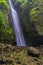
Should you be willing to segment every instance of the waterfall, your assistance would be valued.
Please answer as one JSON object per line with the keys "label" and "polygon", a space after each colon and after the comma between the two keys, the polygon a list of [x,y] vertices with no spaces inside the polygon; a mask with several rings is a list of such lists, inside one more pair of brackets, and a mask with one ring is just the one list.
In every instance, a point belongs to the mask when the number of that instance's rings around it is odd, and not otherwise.
{"label": "waterfall", "polygon": [[17,46],[26,46],[24,38],[22,31],[21,25],[20,24],[18,15],[15,9],[14,8],[14,7],[11,0],[8,0],[10,7],[12,16],[14,29],[16,37]]}

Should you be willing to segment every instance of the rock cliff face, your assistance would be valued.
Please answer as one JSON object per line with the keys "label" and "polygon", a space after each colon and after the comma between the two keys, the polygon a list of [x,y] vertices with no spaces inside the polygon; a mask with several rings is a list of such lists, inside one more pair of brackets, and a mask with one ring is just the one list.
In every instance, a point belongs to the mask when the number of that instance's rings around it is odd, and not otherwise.
{"label": "rock cliff face", "polygon": [[34,0],[29,1],[31,0],[25,0],[27,1],[23,0],[15,0],[17,1],[13,0],[12,0],[14,7],[17,11],[20,19],[20,21],[24,35],[26,42],[30,44],[27,44],[27,45],[31,44],[29,45],[36,45],[37,46],[43,44],[43,40],[42,42],[43,38],[43,0],[39,1],[41,0],[36,1],[38,0],[34,1]]}

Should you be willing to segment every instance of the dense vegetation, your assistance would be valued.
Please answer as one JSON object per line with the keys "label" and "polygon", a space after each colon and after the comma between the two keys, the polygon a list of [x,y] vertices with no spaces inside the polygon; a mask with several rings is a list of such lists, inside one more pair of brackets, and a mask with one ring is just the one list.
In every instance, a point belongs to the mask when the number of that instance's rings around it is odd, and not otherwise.
{"label": "dense vegetation", "polygon": [[7,0],[0,0],[0,42],[7,43],[13,43],[14,42],[14,38],[15,38],[13,29],[10,18],[11,14],[10,16],[10,11],[9,6]]}
{"label": "dense vegetation", "polygon": [[[31,45],[36,43],[36,44],[40,42],[41,43],[43,43],[43,38],[42,40],[43,36],[43,0],[12,0],[14,6],[18,13],[20,20],[20,21],[24,35],[25,38],[27,43],[29,43]],[[15,37],[12,24],[11,19],[10,10],[7,0],[0,0],[0,42],[2,42],[6,43],[4,42],[9,43],[7,42],[11,43],[14,43],[15,41]]]}

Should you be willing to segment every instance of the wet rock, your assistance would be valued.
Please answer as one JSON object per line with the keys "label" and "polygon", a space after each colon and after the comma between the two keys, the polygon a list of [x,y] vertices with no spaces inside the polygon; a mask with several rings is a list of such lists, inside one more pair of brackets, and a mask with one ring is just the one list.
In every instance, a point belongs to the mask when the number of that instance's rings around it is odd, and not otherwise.
{"label": "wet rock", "polygon": [[17,64],[21,64],[21,60],[19,59],[17,59],[16,62]]}
{"label": "wet rock", "polygon": [[19,61],[16,62],[19,64],[21,64],[21,62]]}
{"label": "wet rock", "polygon": [[33,47],[29,47],[28,52],[27,50],[27,54],[32,56],[35,57],[39,57],[40,55],[40,51],[37,49]]}

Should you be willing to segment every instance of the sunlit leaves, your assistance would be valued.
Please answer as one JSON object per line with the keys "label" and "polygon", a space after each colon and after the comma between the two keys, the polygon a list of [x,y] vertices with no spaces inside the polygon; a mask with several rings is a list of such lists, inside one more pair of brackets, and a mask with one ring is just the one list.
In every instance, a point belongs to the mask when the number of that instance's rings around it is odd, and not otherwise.
{"label": "sunlit leaves", "polygon": [[0,0],[0,3],[4,3],[6,6],[7,7],[9,8],[9,6],[7,2],[7,0]]}
{"label": "sunlit leaves", "polygon": [[32,21],[37,22],[39,18],[39,14],[40,12],[35,9],[37,8],[33,8],[30,12],[31,19]]}

